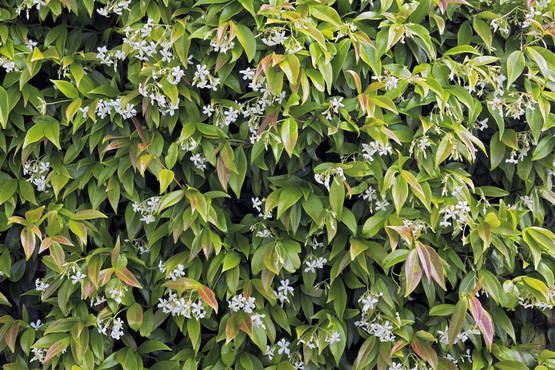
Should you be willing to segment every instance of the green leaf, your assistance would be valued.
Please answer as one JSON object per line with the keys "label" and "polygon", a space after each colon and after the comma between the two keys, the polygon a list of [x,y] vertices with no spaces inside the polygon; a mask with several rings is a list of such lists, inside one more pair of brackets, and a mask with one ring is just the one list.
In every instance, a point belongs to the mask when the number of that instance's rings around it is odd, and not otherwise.
{"label": "green leaf", "polygon": [[329,196],[329,200],[331,208],[335,213],[337,218],[341,218],[343,207],[345,195],[345,187],[342,180],[338,176],[334,176],[330,189]]}
{"label": "green leaf", "polygon": [[451,347],[453,345],[463,326],[468,305],[467,298],[461,297],[456,305],[452,316],[449,324],[448,333],[448,342]]}
{"label": "green leaf", "polygon": [[392,190],[392,195],[396,210],[398,216],[401,211],[403,206],[408,196],[408,185],[406,181],[403,176],[397,176],[394,183]]}
{"label": "green leaf", "polygon": [[475,15],[472,19],[473,27],[476,32],[484,42],[489,51],[490,49],[491,51],[493,36],[490,27],[488,24],[476,16]]}
{"label": "green leaf", "polygon": [[292,118],[288,118],[283,121],[281,126],[280,133],[282,142],[286,151],[291,158],[298,138],[298,129],[296,120]]}
{"label": "green leaf", "polygon": [[524,54],[522,51],[517,50],[510,54],[507,59],[507,89],[509,89],[512,84],[522,73],[525,67],[525,63]]}
{"label": "green leaf", "polygon": [[166,169],[162,169],[159,174],[158,177],[160,185],[160,194],[164,193],[167,188],[174,178],[174,172],[171,170]]}
{"label": "green leaf", "polygon": [[323,5],[313,5],[309,7],[312,16],[323,21],[331,23],[335,25],[339,25],[342,24],[341,18],[335,9],[329,6]]}
{"label": "green leaf", "polygon": [[7,91],[1,86],[0,87],[0,124],[4,130],[7,126],[9,113],[10,113],[9,99]]}
{"label": "green leaf", "polygon": [[79,93],[78,91],[72,83],[67,81],[61,80],[50,80],[59,90],[61,92],[67,97],[71,99],[75,99],[79,98]]}
{"label": "green leaf", "polygon": [[222,272],[224,272],[232,269],[239,265],[241,258],[239,254],[234,252],[230,252],[225,255],[223,262]]}
{"label": "green leaf", "polygon": [[242,24],[238,23],[231,23],[235,28],[236,33],[237,37],[247,56],[248,62],[252,61],[256,53],[256,40],[252,32],[249,28]]}
{"label": "green leaf", "polygon": [[136,331],[139,329],[142,324],[143,320],[143,310],[141,306],[137,303],[133,303],[127,310],[126,316],[127,320],[127,322],[130,328]]}

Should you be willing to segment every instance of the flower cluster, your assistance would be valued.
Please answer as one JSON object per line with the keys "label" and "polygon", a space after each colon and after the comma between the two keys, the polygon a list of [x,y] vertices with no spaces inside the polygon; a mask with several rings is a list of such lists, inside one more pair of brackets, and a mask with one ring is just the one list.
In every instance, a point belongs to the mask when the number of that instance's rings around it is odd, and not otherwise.
{"label": "flower cluster", "polygon": [[280,285],[278,286],[277,291],[273,291],[274,294],[280,302],[282,304],[286,302],[290,302],[289,300],[289,296],[293,297],[294,295],[294,288],[289,285],[290,284],[289,279],[285,279],[280,281]]}
{"label": "flower cluster", "polygon": [[271,47],[284,44],[286,40],[286,30],[281,27],[273,27],[265,30],[260,38],[263,43]]}
{"label": "flower cluster", "polygon": [[380,342],[394,342],[396,339],[395,335],[392,332],[393,326],[388,320],[384,321],[382,325],[378,322],[370,322],[364,319],[359,321],[355,322],[355,326],[356,326],[364,330],[369,334],[377,337]]}
{"label": "flower cluster", "polygon": [[195,86],[199,88],[204,88],[212,90],[217,92],[217,88],[220,83],[220,79],[212,76],[208,70],[206,65],[202,64],[197,64],[196,69],[192,83],[194,87]]}
{"label": "flower cluster", "polygon": [[518,164],[518,163],[523,161],[529,152],[531,148],[531,138],[529,132],[519,132],[517,135],[518,140],[518,144],[519,150],[512,149],[510,157],[505,160],[506,163],[514,164]]}
{"label": "flower cluster", "polygon": [[49,288],[50,284],[46,283],[46,282],[39,278],[38,277],[35,281],[35,289],[40,292],[44,291]]}
{"label": "flower cluster", "polygon": [[28,177],[27,181],[32,183],[36,187],[37,191],[42,192],[47,191],[45,190],[51,186],[47,181],[47,177],[50,170],[50,162],[46,162],[34,160],[29,160],[31,161],[26,161],[23,165],[23,175]]}
{"label": "flower cluster", "polygon": [[155,215],[158,209],[161,199],[160,197],[152,197],[140,203],[134,201],[132,205],[134,212],[140,214],[140,221],[145,222],[147,225],[155,221]]}
{"label": "flower cluster", "polygon": [[176,268],[172,271],[170,272],[169,277],[170,279],[174,281],[178,278],[186,276],[186,273],[183,264],[178,264]]}
{"label": "flower cluster", "polygon": [[14,61],[11,60],[3,56],[0,56],[0,67],[4,68],[6,73],[15,72],[13,71],[18,71],[18,69]]}
{"label": "flower cluster", "polygon": [[190,296],[189,299],[183,297],[179,297],[174,293],[170,292],[167,298],[160,298],[159,302],[157,307],[162,309],[163,313],[170,314],[173,316],[182,316],[189,319],[194,318],[198,320],[205,318],[206,314],[206,310],[204,305],[201,300],[193,301]]}
{"label": "flower cluster", "polygon": [[440,222],[440,226],[445,227],[449,227],[454,223],[460,226],[462,226],[467,223],[470,219],[471,215],[471,210],[466,201],[460,201],[455,205],[450,205],[445,207],[440,210],[440,214],[444,215],[443,216],[443,220]]}
{"label": "flower cluster", "polygon": [[242,311],[246,313],[253,313],[256,307],[256,299],[251,296],[244,296],[241,292],[241,294],[234,296],[228,301],[228,305],[230,309],[234,312]]}
{"label": "flower cluster", "polygon": [[367,161],[372,162],[376,153],[381,156],[385,156],[392,153],[392,148],[389,143],[385,144],[375,141],[368,143],[363,143],[362,146],[363,158]]}
{"label": "flower cluster", "polygon": [[[138,87],[138,91],[140,95],[144,97],[149,99],[150,104],[156,107],[162,116],[173,116],[179,107],[179,97],[175,103],[174,103],[164,94],[161,91],[161,84],[155,82],[151,83],[139,83]],[[181,78],[181,73],[177,73],[176,75],[172,74],[167,75],[169,82],[173,84],[177,84]]]}
{"label": "flower cluster", "polygon": [[207,166],[207,161],[205,157],[198,153],[191,155],[190,160],[192,163],[193,161],[194,166],[201,171],[202,171],[206,170]]}
{"label": "flower cluster", "polygon": [[315,257],[313,256],[304,261],[306,266],[307,266],[304,271],[306,272],[310,272],[315,273],[316,269],[320,269],[324,268],[324,266],[328,261],[326,258],[322,257]]}
{"label": "flower cluster", "polygon": [[127,104],[124,103],[122,97],[117,99],[106,100],[100,99],[97,104],[95,114],[101,119],[103,119],[110,115],[114,112],[120,115],[125,119],[133,118],[137,113],[134,107],[134,105],[129,103]]}
{"label": "flower cluster", "polygon": [[316,182],[325,186],[328,191],[330,190],[330,183],[332,176],[337,176],[343,180],[343,181],[347,180],[344,174],[343,168],[339,167],[333,167],[321,173],[314,174],[314,178]]}
{"label": "flower cluster", "polygon": [[131,2],[131,0],[117,0],[111,2],[107,5],[103,7],[97,9],[97,13],[105,17],[109,17],[109,14],[112,13],[122,16],[124,10],[129,10],[129,6]]}
{"label": "flower cluster", "polygon": [[[472,328],[472,329],[467,330],[465,331],[461,331],[457,336],[454,341],[455,344],[460,342],[463,343],[467,341],[471,335],[479,335],[480,331],[477,329]],[[445,330],[439,330],[436,332],[440,335],[439,339],[440,343],[443,344],[447,345],[449,343],[448,338],[448,329],[446,326]]]}
{"label": "flower cluster", "polygon": [[122,303],[122,300],[128,288],[124,287],[116,287],[118,288],[113,288],[108,290],[107,293],[108,298],[109,298],[120,304]]}
{"label": "flower cluster", "polygon": [[108,335],[108,331],[111,325],[110,337],[115,340],[119,340],[124,334],[123,327],[123,321],[118,317],[114,318],[116,319],[111,320],[107,320],[104,324],[99,320],[97,320],[97,328],[98,332],[104,335]]}

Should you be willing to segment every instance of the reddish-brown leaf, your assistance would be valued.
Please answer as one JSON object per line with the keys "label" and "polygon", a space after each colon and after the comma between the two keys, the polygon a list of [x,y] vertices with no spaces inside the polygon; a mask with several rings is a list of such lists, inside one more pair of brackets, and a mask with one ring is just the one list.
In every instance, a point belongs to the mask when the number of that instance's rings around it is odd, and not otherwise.
{"label": "reddish-brown leaf", "polygon": [[216,313],[218,310],[218,303],[216,299],[215,294],[211,289],[203,285],[202,285],[197,289],[200,299],[209,306],[213,308]]}
{"label": "reddish-brown leaf", "polygon": [[40,245],[39,252],[39,254],[46,250],[47,249],[51,246],[53,241],[52,238],[51,238],[48,237],[43,239]]}
{"label": "reddish-brown leaf", "polygon": [[422,270],[419,262],[417,252],[414,248],[409,254],[407,259],[405,263],[405,269],[406,289],[405,296],[407,296],[417,287],[421,280],[422,276]]}
{"label": "reddish-brown leaf", "polygon": [[433,247],[425,246],[428,252],[430,258],[431,264],[431,275],[433,280],[444,290],[446,290],[444,272],[443,263],[440,257]]}
{"label": "reddish-brown leaf", "polygon": [[224,190],[226,191],[230,176],[230,171],[226,168],[223,160],[221,156],[218,156],[216,167],[216,170],[218,178]]}
{"label": "reddish-brown leaf", "polygon": [[413,239],[413,235],[411,230],[409,227],[405,226],[387,226],[387,228],[394,230],[400,235],[409,241]]}
{"label": "reddish-brown leaf", "polygon": [[53,240],[63,245],[70,246],[74,246],[74,244],[66,237],[62,235],[57,235],[50,238]]}
{"label": "reddish-brown leaf", "polygon": [[120,249],[121,245],[119,236],[118,236],[115,244],[111,254],[111,263],[113,267],[116,265],[118,257],[119,257]]}
{"label": "reddish-brown leaf", "polygon": [[87,298],[91,296],[96,290],[95,286],[91,283],[93,282],[88,281],[84,289],[84,294],[83,294],[85,298]]}
{"label": "reddish-brown leaf", "polygon": [[45,357],[44,362],[46,362],[53,358],[55,356],[59,354],[65,349],[68,347],[69,343],[69,338],[65,338],[56,342],[52,345],[49,348],[47,352]]}
{"label": "reddish-brown leaf", "polygon": [[21,230],[20,236],[20,240],[24,250],[26,260],[28,260],[32,255],[34,251],[36,245],[36,241],[35,236],[32,231],[32,230],[27,227],[26,227]]}
{"label": "reddish-brown leaf", "polygon": [[99,276],[100,284],[98,285],[102,286],[106,285],[110,279],[114,271],[113,268],[108,268],[110,269],[105,269],[101,271],[100,270]]}
{"label": "reddish-brown leaf", "polygon": [[142,288],[141,284],[139,282],[130,270],[125,267],[123,267],[116,270],[115,271],[116,274],[118,278],[126,284],[133,287]]}
{"label": "reddish-brown leaf", "polygon": [[239,329],[249,335],[253,334],[252,333],[252,321],[251,316],[247,314],[244,312],[240,312],[236,314],[237,325]]}
{"label": "reddish-brown leaf", "polygon": [[11,351],[11,352],[15,352],[15,344],[20,325],[18,321],[14,321],[6,333],[4,338],[7,345]]}
{"label": "reddish-brown leaf", "polygon": [[438,364],[438,357],[436,352],[432,347],[430,343],[423,341],[419,339],[415,339],[411,342],[411,346],[414,352],[420,357],[426,361],[430,364],[432,368],[436,369]]}
{"label": "reddish-brown leaf", "polygon": [[488,350],[491,350],[492,345],[493,341],[494,329],[493,323],[491,317],[487,311],[483,308],[479,300],[473,295],[470,299],[470,309],[473,317],[485,340]]}
{"label": "reddish-brown leaf", "polygon": [[230,316],[227,321],[226,326],[226,342],[229,342],[234,339],[237,335],[239,331],[239,329],[235,320],[233,316]]}
{"label": "reddish-brown leaf", "polygon": [[421,266],[428,279],[431,280],[432,274],[432,264],[430,255],[428,250],[425,245],[419,242],[417,242],[416,247],[416,251],[417,251]]}
{"label": "reddish-brown leaf", "polygon": [[394,354],[409,344],[408,342],[403,339],[399,339],[401,340],[396,341],[393,345],[390,352],[390,357],[393,357]]}

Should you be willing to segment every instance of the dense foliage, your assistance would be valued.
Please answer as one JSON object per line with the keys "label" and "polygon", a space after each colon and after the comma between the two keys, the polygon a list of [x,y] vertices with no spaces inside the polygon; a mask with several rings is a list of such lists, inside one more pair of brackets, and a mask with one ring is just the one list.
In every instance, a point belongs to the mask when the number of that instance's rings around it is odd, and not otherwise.
{"label": "dense foliage", "polygon": [[550,111],[555,98],[555,3],[548,0],[299,0],[294,2],[249,0],[5,0],[0,3],[0,363],[7,369],[303,369],[555,369],[553,310],[555,303],[555,192],[555,115]]}

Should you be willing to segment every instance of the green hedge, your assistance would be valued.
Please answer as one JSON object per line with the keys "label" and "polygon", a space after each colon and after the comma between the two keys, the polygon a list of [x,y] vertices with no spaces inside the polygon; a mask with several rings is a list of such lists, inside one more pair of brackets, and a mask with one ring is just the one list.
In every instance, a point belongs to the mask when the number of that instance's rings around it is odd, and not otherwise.
{"label": "green hedge", "polygon": [[0,7],[0,359],[5,369],[308,369],[555,369],[552,309],[555,304],[555,192],[555,116],[551,111],[555,96],[555,3],[548,0],[297,0],[236,0],[3,0]]}

